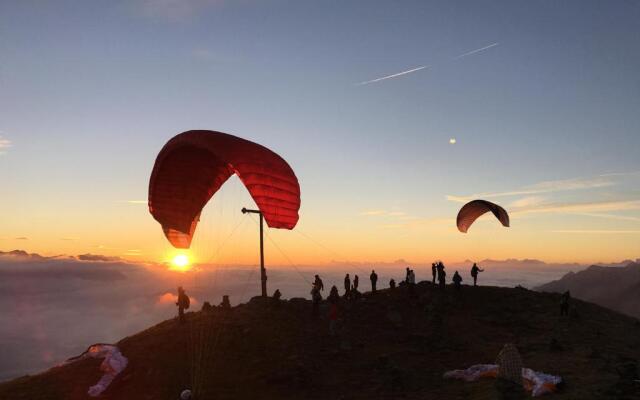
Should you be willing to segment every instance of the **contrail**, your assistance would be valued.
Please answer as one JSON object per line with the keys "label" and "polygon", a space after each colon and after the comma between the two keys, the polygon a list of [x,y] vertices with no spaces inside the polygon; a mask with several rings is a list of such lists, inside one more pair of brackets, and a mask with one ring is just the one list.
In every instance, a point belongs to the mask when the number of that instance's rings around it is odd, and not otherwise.
{"label": "contrail", "polygon": [[393,78],[412,73],[429,67],[429,65],[424,65],[426,66],[422,66],[405,71],[390,75],[378,78],[371,80],[358,83],[355,85],[364,85],[377,82],[384,80]]}
{"label": "contrail", "polygon": [[456,60],[473,54],[484,51],[495,46],[499,45],[499,43],[497,42],[487,46],[477,49],[467,52],[456,57],[453,59]]}

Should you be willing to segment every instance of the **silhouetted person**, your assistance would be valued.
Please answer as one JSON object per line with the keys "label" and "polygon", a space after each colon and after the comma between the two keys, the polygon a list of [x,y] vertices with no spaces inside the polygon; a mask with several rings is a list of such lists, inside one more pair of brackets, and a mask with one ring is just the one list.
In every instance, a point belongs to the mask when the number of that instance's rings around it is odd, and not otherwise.
{"label": "silhouetted person", "polygon": [[333,304],[333,303],[337,303],[339,299],[339,295],[337,287],[334,284],[330,290],[330,293],[328,297],[329,302]]}
{"label": "silhouetted person", "polygon": [[231,308],[229,297],[229,295],[223,295],[223,298],[221,304],[220,302],[220,306],[221,308],[226,310]]}
{"label": "silhouetted person", "polygon": [[460,290],[462,281],[462,278],[458,272],[459,271],[455,271],[454,276],[453,274],[452,280],[455,286],[456,290]]}
{"label": "silhouetted person", "polygon": [[273,299],[277,301],[279,301],[280,300],[282,295],[281,294],[280,290],[278,289],[276,289],[273,295]]}
{"label": "silhouetted person", "polygon": [[312,301],[313,305],[312,314],[314,317],[318,316],[319,312],[319,306],[322,299],[320,292],[319,286],[318,286],[314,284],[312,290],[311,289]]}
{"label": "silhouetted person", "polygon": [[348,297],[351,289],[351,282],[349,274],[346,274],[344,281],[345,297]]}
{"label": "silhouetted person", "polygon": [[478,274],[479,272],[483,272],[484,270],[479,268],[476,263],[474,263],[471,269],[471,276],[473,277],[474,285],[475,286],[477,286],[477,280]]}
{"label": "silhouetted person", "polygon": [[560,304],[560,315],[563,316],[568,316],[569,314],[570,301],[571,299],[570,291],[567,291],[562,294]]}
{"label": "silhouetted person", "polygon": [[431,266],[432,274],[432,283],[435,284],[436,282],[437,271],[437,267],[436,263],[432,263],[432,268]]}
{"label": "silhouetted person", "polygon": [[445,268],[444,264],[442,262],[438,262],[436,266],[437,272],[437,276],[438,282],[440,287],[444,288],[446,281],[445,283],[446,278],[446,274],[444,270]]}
{"label": "silhouetted person", "polygon": [[443,267],[439,271],[438,277],[439,283],[440,288],[444,289],[446,284],[446,273]]}
{"label": "silhouetted person", "polygon": [[356,292],[358,289],[359,283],[359,279],[358,275],[355,275],[353,281],[353,288]]}
{"label": "silhouetted person", "polygon": [[376,288],[378,277],[378,276],[375,271],[376,270],[372,270],[372,273],[370,274],[370,278],[372,290],[372,292],[376,292]]}
{"label": "silhouetted person", "polygon": [[319,276],[320,275],[315,275],[315,279],[313,283],[321,292],[322,290],[323,292],[324,288],[323,282]]}
{"label": "silhouetted person", "polygon": [[390,279],[390,280],[389,284],[391,289],[395,289],[396,287],[396,283],[394,279]]}
{"label": "silhouetted person", "polygon": [[410,283],[410,268],[408,267],[407,266],[406,271],[405,283]]}
{"label": "silhouetted person", "polygon": [[179,318],[180,323],[185,323],[184,310],[189,308],[190,304],[190,300],[188,296],[187,296],[185,291],[181,286],[179,287],[178,288],[178,295],[176,305],[178,306]]}

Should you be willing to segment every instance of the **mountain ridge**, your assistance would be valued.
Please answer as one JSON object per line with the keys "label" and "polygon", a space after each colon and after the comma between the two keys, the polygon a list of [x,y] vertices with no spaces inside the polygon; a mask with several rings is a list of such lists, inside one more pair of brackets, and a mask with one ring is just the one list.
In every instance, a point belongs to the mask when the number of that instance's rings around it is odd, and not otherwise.
{"label": "mountain ridge", "polygon": [[[565,384],[553,399],[632,399],[640,395],[634,379],[638,379],[637,361],[640,357],[640,321],[590,303],[574,299],[572,316],[561,318],[558,314],[559,294],[535,292],[521,288],[477,287],[464,286],[459,293],[448,285],[444,291],[426,282],[419,282],[412,293],[406,286],[366,294],[358,301],[340,301],[338,335],[328,335],[327,303],[322,305],[319,318],[311,317],[311,301],[298,298],[277,302],[257,298],[227,310],[217,307],[209,311],[188,312],[186,324],[180,325],[176,318],[167,320],[117,343],[129,364],[100,398],[107,399],[175,399],[184,388],[196,390],[196,399],[328,399],[401,398],[412,399],[459,398],[477,399],[496,398],[496,388],[493,380],[466,383],[442,379],[443,372],[482,363],[492,363],[505,343],[514,343],[520,351],[525,367],[563,377]],[[0,384],[0,398],[23,399],[86,399],[86,390],[100,378],[99,360],[85,360],[54,368],[43,373]]]}
{"label": "mountain ridge", "polygon": [[572,296],[586,301],[590,301],[603,306],[640,319],[640,271],[640,263],[633,262],[623,267],[608,267],[597,265],[593,265],[581,271],[568,273],[559,279],[536,287],[537,291],[561,293],[569,290]]}

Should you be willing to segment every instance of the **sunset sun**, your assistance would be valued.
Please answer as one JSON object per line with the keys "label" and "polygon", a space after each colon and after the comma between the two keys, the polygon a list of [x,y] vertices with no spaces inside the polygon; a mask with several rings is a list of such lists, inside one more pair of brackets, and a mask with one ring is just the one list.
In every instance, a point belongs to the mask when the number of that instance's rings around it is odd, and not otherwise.
{"label": "sunset sun", "polygon": [[178,254],[171,260],[172,268],[173,269],[184,271],[188,270],[190,266],[190,262],[189,257],[185,254]]}

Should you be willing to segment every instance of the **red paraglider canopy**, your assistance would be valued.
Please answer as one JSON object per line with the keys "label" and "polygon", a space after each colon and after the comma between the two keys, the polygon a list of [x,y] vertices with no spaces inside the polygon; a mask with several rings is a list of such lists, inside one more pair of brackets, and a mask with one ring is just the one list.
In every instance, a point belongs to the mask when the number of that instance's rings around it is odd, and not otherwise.
{"label": "red paraglider canopy", "polygon": [[465,204],[460,210],[457,216],[457,226],[460,232],[466,233],[469,228],[474,222],[478,218],[487,212],[491,211],[504,227],[509,227],[509,217],[506,211],[501,206],[485,200],[474,200]]}
{"label": "red paraglider canopy", "polygon": [[272,151],[258,144],[221,132],[201,130],[193,130],[179,134],[167,142],[158,155],[150,178],[148,203],[150,213],[160,223],[167,238],[175,248],[189,248],[202,209],[211,198],[231,175],[236,174],[246,187],[262,213],[269,227],[291,229],[297,224],[300,204],[300,190],[298,181],[293,171],[286,161]]}

